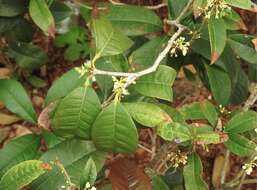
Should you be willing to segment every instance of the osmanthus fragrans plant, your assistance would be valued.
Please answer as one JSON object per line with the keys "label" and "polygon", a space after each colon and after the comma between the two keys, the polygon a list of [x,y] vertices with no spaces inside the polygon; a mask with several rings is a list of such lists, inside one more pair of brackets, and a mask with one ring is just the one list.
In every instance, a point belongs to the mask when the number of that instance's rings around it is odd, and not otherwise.
{"label": "osmanthus fragrans plant", "polygon": [[[104,162],[107,154],[133,154],[140,145],[138,132],[143,128],[151,128],[162,140],[164,145],[172,145],[175,149],[165,152],[167,169],[161,173],[153,167],[149,175],[152,180],[152,187],[144,187],[138,180],[135,189],[171,189],[204,190],[209,188],[202,178],[203,169],[200,158],[196,151],[199,145],[208,149],[208,145],[223,143],[227,150],[239,156],[249,158],[242,171],[249,174],[255,165],[256,141],[257,116],[256,112],[247,110],[256,97],[252,94],[249,98],[249,82],[256,83],[257,53],[254,48],[255,36],[240,33],[245,27],[235,8],[256,11],[255,5],[249,0],[171,0],[155,6],[135,6],[113,1],[85,3],[74,1],[44,0],[0,0],[0,31],[2,40],[1,51],[8,60],[15,63],[14,72],[10,79],[0,79],[0,101],[12,112],[31,125],[32,134],[22,136],[7,143],[0,151],[0,190],[16,190],[25,186],[32,190],[79,189],[95,189],[94,184],[102,180],[106,169]],[[54,38],[54,46],[64,49],[64,59],[72,61],[84,58],[85,62],[81,67],[73,68],[55,81],[49,89],[44,104],[44,109],[38,117],[24,86],[30,85],[34,88],[41,88],[46,85],[43,79],[37,76],[37,72],[49,59],[44,51],[32,42],[32,33],[42,31],[48,39]],[[212,94],[214,101],[195,102],[176,108],[170,106],[173,99],[179,96],[179,92],[173,93],[172,88],[177,73],[182,71],[190,79],[198,77]],[[171,183],[158,175],[171,171],[179,177],[170,179],[176,183]],[[162,21],[155,11],[164,7],[168,8],[168,17]],[[230,111],[229,106],[243,104],[246,100],[245,107]],[[222,181],[224,187],[233,187],[239,184]],[[192,64],[197,72],[197,77],[186,66]],[[109,186],[100,189],[113,189]],[[252,91],[256,93],[256,84]]]}

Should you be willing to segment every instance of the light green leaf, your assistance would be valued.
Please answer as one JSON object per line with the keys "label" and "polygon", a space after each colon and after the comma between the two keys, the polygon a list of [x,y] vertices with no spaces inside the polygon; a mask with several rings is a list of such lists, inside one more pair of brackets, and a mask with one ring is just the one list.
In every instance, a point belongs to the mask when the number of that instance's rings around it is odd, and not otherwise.
{"label": "light green leaf", "polygon": [[3,17],[11,17],[16,16],[22,13],[26,10],[26,3],[24,1],[16,0],[0,0],[0,16]]}
{"label": "light green leaf", "polygon": [[216,62],[220,56],[224,49],[226,44],[226,38],[227,36],[226,31],[226,27],[222,18],[218,19],[214,17],[216,16],[211,16],[210,20],[209,18],[208,26],[209,36],[211,48],[211,62],[212,64]]}
{"label": "light green leaf", "polygon": [[173,98],[172,86],[176,76],[176,71],[170,67],[162,65],[160,65],[156,72],[144,76],[137,80],[135,85],[134,86],[135,90],[141,94],[147,96],[154,97],[165,100],[171,101]]}
{"label": "light green leaf", "polygon": [[235,115],[226,125],[225,128],[225,132],[232,133],[242,133],[257,128],[257,113],[253,111],[246,111]]}
{"label": "light green leaf", "polygon": [[256,148],[256,144],[252,141],[251,141],[243,136],[238,134],[229,133],[228,135],[229,139],[224,143],[225,147],[235,154],[239,156],[250,156],[254,153]]}
{"label": "light green leaf", "polygon": [[81,185],[79,185],[83,188],[85,188],[86,183],[89,183],[91,187],[92,186],[93,186],[96,180],[97,176],[97,170],[96,165],[93,159],[90,157],[87,162],[84,169],[82,174],[81,177],[80,181]]}
{"label": "light green leaf", "polygon": [[252,64],[257,64],[257,52],[254,48],[253,46],[252,48],[247,45],[236,41],[231,39],[230,40],[229,38],[228,43],[235,53],[239,56],[244,60],[247,62],[251,63]]}
{"label": "light green leaf", "polygon": [[55,134],[64,137],[69,138],[75,136],[80,137],[84,139],[90,139],[91,131],[91,127],[97,116],[101,110],[101,105],[96,93],[92,88],[88,87],[79,87],[66,96],[65,98],[61,100],[56,109],[53,116],[52,121],[52,128]]}
{"label": "light green leaf", "polygon": [[184,106],[180,108],[180,112],[181,112],[185,119],[186,120],[197,120],[205,118],[205,117],[201,109],[201,104],[199,102],[195,102],[190,104],[185,104]]}
{"label": "light green leaf", "polygon": [[142,7],[136,6],[131,6],[125,5],[127,6],[110,6],[108,10],[107,18],[110,20],[114,27],[118,29],[126,35],[130,36],[143,35],[149,33],[162,31],[162,23],[159,17],[152,11],[148,9]]}
{"label": "light green leaf", "polygon": [[203,125],[199,127],[196,127],[192,128],[194,139],[198,144],[215,144],[220,143],[220,135],[218,133],[214,132],[212,127],[207,125]]}
{"label": "light green leaf", "polygon": [[[98,171],[102,168],[105,158],[105,154],[101,152],[97,152],[92,142],[88,141],[84,141],[75,139],[70,139],[60,143],[56,145],[45,153],[44,153],[40,159],[44,162],[49,162],[54,161],[58,159],[65,169],[70,177],[72,182],[78,186],[80,185],[80,179],[83,172],[85,166],[90,156],[94,160]],[[48,190],[61,189],[62,185],[66,185],[66,180],[64,176],[61,172],[59,168],[54,167],[52,171],[45,174],[36,180],[30,185],[29,189],[38,190]]]}
{"label": "light green leaf", "polygon": [[95,40],[96,48],[96,55],[97,57],[115,55],[123,53],[126,50],[132,45],[132,41],[126,36],[122,33],[115,29],[113,27],[110,22],[106,19],[102,17],[95,19],[92,22],[92,29]]}
{"label": "light green leaf", "polygon": [[117,102],[113,102],[107,107],[103,109],[103,110],[98,116],[92,128],[92,139],[98,149],[102,150],[116,152],[121,152],[123,153],[132,152],[136,150],[138,140],[138,136],[136,128],[130,116],[125,109],[121,104]]}
{"label": "light green leaf", "polygon": [[172,121],[180,123],[185,123],[185,119],[184,117],[177,109],[165,104],[157,104],[158,106],[168,114],[169,114],[169,115],[172,119]]}
{"label": "light green leaf", "polygon": [[55,30],[55,26],[54,19],[47,5],[45,0],[30,0],[29,7],[29,12],[32,19],[39,28],[45,32],[52,36],[54,36]]}
{"label": "light green leaf", "polygon": [[172,141],[176,139],[177,141],[182,142],[187,141],[192,139],[192,134],[191,136],[190,128],[188,125],[174,122],[167,124],[163,124],[158,127],[158,134],[164,139],[168,141]]}
{"label": "light green leaf", "polygon": [[9,56],[15,60],[18,65],[22,68],[29,69],[34,69],[38,68],[44,63],[47,61],[47,56],[45,52],[43,52],[43,50],[33,44],[25,43],[17,42],[19,43],[14,43],[9,46],[8,51],[8,56]]}
{"label": "light green leaf", "polygon": [[15,139],[11,141],[3,147],[4,148],[0,150],[0,161],[1,159],[0,166],[0,177],[9,169],[13,166],[23,161],[28,160],[35,159],[38,153],[37,152],[40,146],[40,137],[36,135],[29,134]]}
{"label": "light green leaf", "polygon": [[188,158],[188,162],[187,164],[184,168],[183,173],[185,182],[185,186],[186,190],[191,190],[195,189],[200,190],[208,190],[208,189],[207,185],[202,178],[203,170],[203,169],[200,157],[195,153],[193,153]]}
{"label": "light green leaf", "polygon": [[8,109],[14,113],[15,113],[25,120],[31,123],[35,124],[36,122],[36,113],[28,96],[22,85],[18,82],[10,79],[11,80],[0,80],[0,101],[2,101]]}
{"label": "light green leaf", "polygon": [[218,114],[216,109],[214,105],[208,101],[206,99],[205,101],[201,103],[201,108],[202,112],[205,117],[214,128],[217,124],[218,118]]}
{"label": "light green leaf", "polygon": [[145,102],[138,102],[134,103],[124,103],[123,105],[134,120],[143,125],[149,127],[155,127],[160,124],[164,123],[168,123],[171,122],[171,119],[169,115],[158,106],[154,104]]}
{"label": "light green leaf", "polygon": [[226,3],[232,6],[241,8],[242,9],[250,9],[252,4],[251,0],[242,0],[244,1],[240,0],[225,0]]}
{"label": "light green leaf", "polygon": [[85,76],[80,76],[80,72],[79,74],[75,69],[71,69],[71,70],[67,72],[54,82],[53,84],[48,91],[48,93],[44,103],[46,107],[49,103],[50,103],[64,97],[72,91],[78,87],[83,85],[85,82],[87,77],[84,75]]}
{"label": "light green leaf", "polygon": [[206,65],[206,69],[212,94],[217,102],[222,105],[226,105],[228,103],[231,93],[231,81],[229,76],[226,72],[215,66],[210,66]]}
{"label": "light green leaf", "polygon": [[[160,53],[167,42],[168,38],[165,36],[166,37],[160,36],[162,37],[157,37],[147,42],[132,53],[129,58],[131,64],[134,69],[139,70],[145,69],[149,67],[154,64],[154,62],[159,54]],[[165,59],[164,61],[161,62],[165,62]]]}
{"label": "light green leaf", "polygon": [[27,160],[29,161],[25,161],[13,167],[9,170],[7,172],[1,179],[0,184],[0,190],[18,190],[26,185],[27,185],[40,176],[46,172],[46,169],[44,169],[44,164],[42,161],[36,160]]}

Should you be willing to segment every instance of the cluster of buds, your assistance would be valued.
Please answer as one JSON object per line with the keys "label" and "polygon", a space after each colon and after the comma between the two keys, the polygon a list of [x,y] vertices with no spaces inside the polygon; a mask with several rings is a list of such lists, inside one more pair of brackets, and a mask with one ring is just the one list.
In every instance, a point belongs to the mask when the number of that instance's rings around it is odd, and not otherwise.
{"label": "cluster of buds", "polygon": [[93,186],[92,187],[88,181],[85,186],[85,189],[83,190],[96,190],[96,187]]}
{"label": "cluster of buds", "polygon": [[128,81],[128,78],[121,78],[119,79],[113,76],[112,77],[114,84],[113,91],[119,99],[121,96],[128,95],[129,95],[129,93],[127,89],[126,90],[126,85]]}
{"label": "cluster of buds", "polygon": [[187,53],[189,48],[190,44],[189,42],[186,42],[184,37],[181,37],[177,39],[174,43],[173,47],[170,52],[171,54],[171,56],[175,56],[175,57],[179,56],[177,54],[177,50],[180,50],[182,52],[183,56],[186,56]]}
{"label": "cluster of buds", "polygon": [[81,67],[76,67],[75,69],[81,76],[85,75],[85,74],[90,72],[92,69],[92,65],[91,61],[89,61],[85,62]]}
{"label": "cluster of buds", "polygon": [[225,2],[223,1],[225,0],[209,0],[207,5],[204,11],[205,11],[205,16],[208,20],[212,15],[216,15],[215,16],[216,19],[221,18],[231,13],[231,7]]}
{"label": "cluster of buds", "polygon": [[254,169],[257,165],[255,162],[256,162],[257,158],[257,157],[256,155],[250,163],[247,163],[242,166],[242,169],[244,169],[247,175],[251,175],[251,174],[253,170],[253,167]]}
{"label": "cluster of buds", "polygon": [[185,153],[181,153],[181,151],[179,150],[176,152],[172,152],[168,154],[168,160],[174,168],[176,168],[180,166],[180,165],[184,165],[182,166],[186,165],[188,157],[187,156]]}

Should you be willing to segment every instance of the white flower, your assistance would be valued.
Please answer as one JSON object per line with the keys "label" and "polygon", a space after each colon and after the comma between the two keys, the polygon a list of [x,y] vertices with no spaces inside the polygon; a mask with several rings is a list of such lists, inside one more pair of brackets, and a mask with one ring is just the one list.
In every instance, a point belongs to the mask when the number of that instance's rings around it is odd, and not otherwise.
{"label": "white flower", "polygon": [[87,188],[91,188],[89,187],[91,186],[89,182],[87,182],[85,187]]}
{"label": "white flower", "polygon": [[177,57],[177,55],[176,51],[179,50],[181,51],[183,56],[187,56],[185,55],[187,54],[190,44],[189,42],[186,42],[184,37],[182,37],[178,38],[174,43],[174,47],[170,50],[171,55]]}
{"label": "white flower", "polygon": [[92,187],[91,190],[96,190],[96,187]]}

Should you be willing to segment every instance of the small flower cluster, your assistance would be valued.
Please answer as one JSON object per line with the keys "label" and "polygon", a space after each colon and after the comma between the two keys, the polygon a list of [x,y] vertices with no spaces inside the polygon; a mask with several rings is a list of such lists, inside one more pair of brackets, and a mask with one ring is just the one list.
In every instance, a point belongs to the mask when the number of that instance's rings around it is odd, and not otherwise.
{"label": "small flower cluster", "polygon": [[205,16],[208,20],[212,15],[216,15],[215,16],[216,19],[221,18],[231,13],[231,7],[225,2],[223,1],[225,0],[209,0],[207,5],[204,11],[205,11]]}
{"label": "small flower cluster", "polygon": [[116,77],[112,76],[113,81],[114,83],[113,92],[119,97],[125,95],[129,95],[129,93],[127,89],[126,88],[126,84],[128,79],[127,78],[123,78],[117,79]]}
{"label": "small flower cluster", "polygon": [[178,38],[174,43],[174,47],[170,50],[172,51],[170,51],[171,55],[176,57],[178,56],[177,54],[177,50],[180,50],[182,52],[183,56],[186,56],[187,53],[189,48],[190,44],[189,42],[186,42],[184,37],[182,37]]}
{"label": "small flower cluster", "polygon": [[177,151],[179,152],[174,153],[176,152],[172,152],[168,154],[168,159],[172,166],[176,168],[180,166],[181,165],[186,165],[187,161],[188,158],[186,154],[180,152],[180,150]]}
{"label": "small flower cluster", "polygon": [[255,162],[257,160],[257,156],[256,155],[250,163],[247,163],[242,166],[242,169],[244,169],[247,175],[251,175],[251,174],[253,170],[253,167],[254,169],[257,165]]}
{"label": "small flower cluster", "polygon": [[85,62],[81,67],[76,67],[75,70],[82,76],[87,73],[91,70],[92,66],[90,61]]}
{"label": "small flower cluster", "polygon": [[96,190],[96,187],[93,186],[92,187],[88,181],[85,186],[85,189],[83,190]]}

